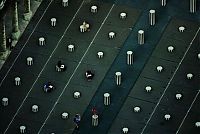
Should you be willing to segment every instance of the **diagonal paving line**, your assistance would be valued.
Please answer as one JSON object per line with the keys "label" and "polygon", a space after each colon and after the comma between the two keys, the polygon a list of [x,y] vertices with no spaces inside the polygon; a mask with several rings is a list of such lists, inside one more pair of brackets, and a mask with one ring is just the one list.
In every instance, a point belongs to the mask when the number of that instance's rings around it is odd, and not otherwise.
{"label": "diagonal paving line", "polygon": [[8,130],[10,126],[16,117],[19,112],[19,111],[22,107],[24,103],[28,97],[34,86],[38,80],[40,76],[44,70],[46,66],[50,60],[52,56],[58,47],[61,41],[68,30],[72,23],[75,18],[75,17],[78,13],[84,2],[83,0],[80,6],[73,17],[69,24],[65,30],[63,34],[57,44],[53,51],[49,57],[47,61],[43,67],[41,71],[34,82],[27,94],[23,100],[20,106],[17,111],[13,117],[11,121],[4,132],[4,134],[6,134],[6,133]]}
{"label": "diagonal paving line", "polygon": [[176,134],[178,134],[182,126],[190,111],[196,100],[200,93],[200,91],[199,89],[193,101],[188,110],[181,123],[179,127],[176,132]]}
{"label": "diagonal paving line", "polygon": [[186,56],[186,55],[191,47],[193,43],[193,42],[197,35],[200,30],[200,26],[196,33],[194,37],[190,43],[187,49],[178,65],[176,69],[168,83],[165,89],[158,102],[153,110],[153,111],[150,116],[147,122],[146,123],[146,124],[142,130],[141,134],[143,134],[150,121],[154,114],[157,108],[166,92],[172,81],[175,75],[183,61]]}
{"label": "diagonal paving line", "polygon": [[44,16],[47,10],[53,1],[53,0],[50,1],[50,2],[44,11],[41,17],[37,23],[36,24],[34,28],[33,29],[33,30],[27,39],[25,43],[18,54],[14,60],[12,64],[5,75],[0,83],[0,88],[3,83],[5,79],[8,75],[10,71],[13,67],[18,58],[22,52],[24,48],[25,47],[32,36],[32,35],[35,31],[38,25]]}
{"label": "diagonal paving line", "polygon": [[[195,102],[200,93],[200,89],[199,89],[196,95],[189,108],[181,123],[178,129],[177,128],[176,134],[178,134],[184,122],[187,117]],[[192,44],[193,42],[197,36],[197,35],[200,30],[200,26],[196,34],[195,35],[195,36],[192,41]]]}
{"label": "diagonal paving line", "polygon": [[59,96],[51,110],[48,115],[46,119],[43,123],[39,131],[38,130],[38,134],[40,134],[42,129],[46,123],[49,118],[51,114],[55,108],[61,97],[65,91],[67,87],[71,81],[71,80],[79,67],[88,51],[89,51],[90,48],[97,36],[105,22],[110,14],[112,10],[115,5],[116,4],[113,4],[104,20],[103,21],[100,27],[95,35],[93,39],[86,50],[84,54],[79,62],[77,66],[73,72],[71,76],[63,89],[63,90]]}

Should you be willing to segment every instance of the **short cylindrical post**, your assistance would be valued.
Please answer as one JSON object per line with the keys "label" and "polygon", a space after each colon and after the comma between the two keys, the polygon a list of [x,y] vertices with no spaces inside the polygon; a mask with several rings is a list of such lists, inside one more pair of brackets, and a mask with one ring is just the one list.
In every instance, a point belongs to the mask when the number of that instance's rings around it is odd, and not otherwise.
{"label": "short cylindrical post", "polygon": [[68,46],[68,52],[73,52],[75,48],[75,46],[71,44],[69,45]]}
{"label": "short cylindrical post", "polygon": [[169,114],[165,114],[167,115],[164,115],[165,120],[167,120],[168,121],[171,117],[171,115]]}
{"label": "short cylindrical post", "polygon": [[77,99],[81,97],[81,93],[77,91],[73,93],[75,94],[73,95],[75,99]]}
{"label": "short cylindrical post", "polygon": [[168,46],[167,50],[168,48],[168,52],[171,52],[169,53],[173,52],[174,48],[173,46]]}
{"label": "short cylindrical post", "polygon": [[67,112],[63,112],[61,116],[63,120],[64,119],[66,119],[70,116],[69,115]]}
{"label": "short cylindrical post", "polygon": [[15,85],[18,86],[21,84],[21,78],[19,77],[15,77]]}
{"label": "short cylindrical post", "polygon": [[56,26],[56,18],[51,18],[51,26],[54,27]]}
{"label": "short cylindrical post", "polygon": [[67,7],[68,5],[68,0],[62,0],[62,3],[63,7]]}
{"label": "short cylindrical post", "polygon": [[93,116],[92,114],[92,126],[96,127],[97,125],[98,127],[98,115],[94,114]]}
{"label": "short cylindrical post", "polygon": [[93,5],[92,7],[91,5],[91,12],[93,13],[97,13],[97,6]]}
{"label": "short cylindrical post", "polygon": [[133,63],[133,52],[131,51],[127,51],[127,63],[128,65],[132,65]]}
{"label": "short cylindrical post", "polygon": [[191,80],[193,78],[193,74],[192,73],[188,73],[187,75],[187,79]]}
{"label": "short cylindrical post", "polygon": [[166,6],[166,0],[161,0],[161,4],[162,6]]}
{"label": "short cylindrical post", "polygon": [[33,105],[32,108],[32,112],[36,113],[36,111],[37,113],[39,109],[38,105]]}
{"label": "short cylindrical post", "polygon": [[45,44],[45,38],[44,37],[40,37],[39,40],[39,45],[42,46]]}
{"label": "short cylindrical post", "polygon": [[100,52],[97,52],[97,55],[99,59],[103,58],[104,54],[102,51],[98,51]]}
{"label": "short cylindrical post", "polygon": [[116,35],[115,32],[109,32],[108,36],[110,38],[108,39],[113,39],[115,36]]}
{"label": "short cylindrical post", "polygon": [[120,15],[120,19],[125,19],[127,17],[127,13],[123,12],[121,12]]}
{"label": "short cylindrical post", "polygon": [[110,105],[110,94],[108,93],[104,93],[104,105],[107,105],[105,106]]}
{"label": "short cylindrical post", "polygon": [[8,104],[8,99],[9,98],[6,97],[2,98],[2,104],[3,106],[7,106]]}
{"label": "short cylindrical post", "polygon": [[154,10],[150,10],[149,13],[149,22],[151,26],[155,25],[155,18],[156,16],[155,15],[156,11]]}
{"label": "short cylindrical post", "polygon": [[24,134],[26,130],[26,126],[20,126],[20,133],[23,134]]}
{"label": "short cylindrical post", "polygon": [[116,72],[115,75],[116,79],[116,83],[117,85],[121,85],[121,72]]}
{"label": "short cylindrical post", "polygon": [[196,127],[200,127],[200,122],[196,122],[195,125]]}
{"label": "short cylindrical post", "polygon": [[134,112],[137,112],[135,113],[140,112],[141,108],[139,106],[135,106],[137,107],[134,107]]}
{"label": "short cylindrical post", "polygon": [[195,3],[197,3],[196,0],[190,0],[190,11],[191,13],[195,13],[196,11],[197,4]]}
{"label": "short cylindrical post", "polygon": [[27,65],[29,66],[33,65],[33,58],[31,57],[27,57]]}
{"label": "short cylindrical post", "polygon": [[176,93],[176,99],[179,100],[182,98],[182,94],[178,93],[177,95]]}
{"label": "short cylindrical post", "polygon": [[122,128],[122,130],[123,134],[127,134],[129,130],[127,127],[126,127]]}
{"label": "short cylindrical post", "polygon": [[139,30],[138,33],[138,44],[140,44],[140,45],[144,44],[144,31],[143,30]]}

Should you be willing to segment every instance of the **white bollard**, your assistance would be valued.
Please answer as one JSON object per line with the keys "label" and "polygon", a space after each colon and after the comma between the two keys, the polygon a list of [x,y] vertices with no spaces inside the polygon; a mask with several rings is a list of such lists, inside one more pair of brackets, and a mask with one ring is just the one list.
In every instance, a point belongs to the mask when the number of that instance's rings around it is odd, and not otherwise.
{"label": "white bollard", "polygon": [[126,127],[125,126],[122,130],[123,133],[126,134],[127,134],[129,129]]}
{"label": "white bollard", "polygon": [[74,93],[74,98],[77,99],[81,97],[81,93],[77,91],[75,92]]}
{"label": "white bollard", "polygon": [[171,117],[171,115],[170,114],[166,114],[164,117],[166,121],[167,120],[168,121]]}
{"label": "white bollard", "polygon": [[162,72],[163,71],[163,67],[161,66],[157,66],[156,70],[157,68],[157,72]]}
{"label": "white bollard", "polygon": [[99,59],[103,58],[104,54],[102,51],[98,51],[100,52],[97,52],[97,55]]}
{"label": "white bollard", "polygon": [[122,75],[121,77],[121,72],[116,72],[115,75],[116,83],[117,85],[121,85],[121,79]]}
{"label": "white bollard", "polygon": [[93,5],[92,7],[91,5],[91,12],[93,13],[97,13],[97,6]]}
{"label": "white bollard", "polygon": [[197,55],[198,59],[200,59],[200,53]]}
{"label": "white bollard", "polygon": [[114,38],[116,34],[113,32],[109,32],[108,37],[110,38],[108,39],[113,39]]}
{"label": "white bollard", "polygon": [[21,78],[19,77],[15,77],[15,85],[18,86],[21,84]]}
{"label": "white bollard", "polygon": [[182,94],[178,93],[177,95],[176,93],[176,99],[179,100],[182,98]]}
{"label": "white bollard", "polygon": [[190,0],[190,13],[195,13],[197,8],[197,1],[195,0]]}
{"label": "white bollard", "polygon": [[56,26],[56,18],[51,18],[51,26],[54,27]]}
{"label": "white bollard", "polygon": [[29,66],[33,65],[33,58],[31,57],[27,57],[27,65]]}
{"label": "white bollard", "polygon": [[131,51],[127,51],[127,63],[128,65],[132,65],[133,63],[133,52]]}
{"label": "white bollard", "polygon": [[138,44],[140,44],[140,45],[144,44],[144,31],[143,30],[139,30],[138,33]]}
{"label": "white bollard", "polygon": [[68,119],[69,118],[69,114],[67,112],[63,112],[61,116],[63,120],[64,119]]}
{"label": "white bollard", "polygon": [[127,13],[123,12],[121,13],[120,14],[120,19],[125,19],[127,17]]}
{"label": "white bollard", "polygon": [[67,7],[68,5],[68,0],[62,0],[62,3],[63,7]]}
{"label": "white bollard", "polygon": [[98,127],[98,115],[94,114],[93,116],[92,114],[92,126],[96,127],[97,125]]}
{"label": "white bollard", "polygon": [[110,106],[110,94],[108,93],[104,93],[104,105],[108,106],[109,104]]}
{"label": "white bollard", "polygon": [[150,10],[149,13],[149,22],[151,26],[155,25],[155,24],[156,14],[155,16],[156,11],[154,10]]}
{"label": "white bollard", "polygon": [[44,37],[40,37],[39,40],[39,45],[42,46],[45,44],[45,40]]}
{"label": "white bollard", "polygon": [[68,46],[68,52],[73,52],[75,48],[75,46],[71,44],[69,45]]}
{"label": "white bollard", "polygon": [[177,29],[179,29],[179,32],[184,32],[185,31],[185,27],[183,26],[181,26]]}
{"label": "white bollard", "polygon": [[195,125],[196,127],[200,127],[200,122],[196,122]]}
{"label": "white bollard", "polygon": [[166,6],[166,0],[161,0],[161,6]]}
{"label": "white bollard", "polygon": [[26,127],[24,126],[20,126],[20,133],[23,134],[25,133],[26,129]]}
{"label": "white bollard", "polygon": [[135,106],[137,107],[134,107],[134,112],[137,112],[135,113],[140,112],[141,108],[139,106]]}
{"label": "white bollard", "polygon": [[145,88],[146,92],[150,92],[152,89],[152,87],[150,86],[146,86]]}
{"label": "white bollard", "polygon": [[32,112],[36,113],[36,111],[37,113],[39,109],[38,105],[33,105],[32,108]]}
{"label": "white bollard", "polygon": [[187,79],[191,80],[193,78],[193,74],[192,73],[188,73],[187,75]]}
{"label": "white bollard", "polygon": [[9,98],[5,97],[3,98],[2,99],[2,105],[4,106],[8,106],[8,99]]}
{"label": "white bollard", "polygon": [[168,46],[167,50],[168,48],[168,52],[171,52],[169,53],[173,52],[174,48],[173,46]]}

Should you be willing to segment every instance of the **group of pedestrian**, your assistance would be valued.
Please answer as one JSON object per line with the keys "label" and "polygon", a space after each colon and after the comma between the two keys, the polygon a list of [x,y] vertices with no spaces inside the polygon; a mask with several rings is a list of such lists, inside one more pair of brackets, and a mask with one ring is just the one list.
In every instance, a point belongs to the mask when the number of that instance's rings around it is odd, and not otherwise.
{"label": "group of pedestrian", "polygon": [[[76,130],[78,130],[80,125],[81,118],[80,114],[76,114],[73,120],[76,126]],[[98,114],[97,110],[94,106],[91,111],[91,114],[94,115],[98,115]]]}

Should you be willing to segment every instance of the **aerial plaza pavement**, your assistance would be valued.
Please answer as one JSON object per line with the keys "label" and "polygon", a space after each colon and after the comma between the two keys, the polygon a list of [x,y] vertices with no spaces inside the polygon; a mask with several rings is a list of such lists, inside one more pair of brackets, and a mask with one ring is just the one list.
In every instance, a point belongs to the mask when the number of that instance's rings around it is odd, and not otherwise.
{"label": "aerial plaza pavement", "polygon": [[[26,9],[27,13],[24,17],[31,20],[25,30],[19,38],[17,43],[8,57],[0,72],[0,97],[2,101],[0,108],[0,133],[7,134],[13,134],[17,133],[26,134],[145,134],[198,134],[200,131],[200,113],[199,109],[200,105],[200,71],[199,67],[200,63],[200,12],[199,7],[200,1],[196,0],[161,0],[157,1],[153,0],[143,0],[143,1],[131,0],[43,0],[40,5],[35,14],[30,18],[31,13],[29,8]],[[0,27],[2,37],[1,40],[1,53],[5,53],[5,25]]]}

